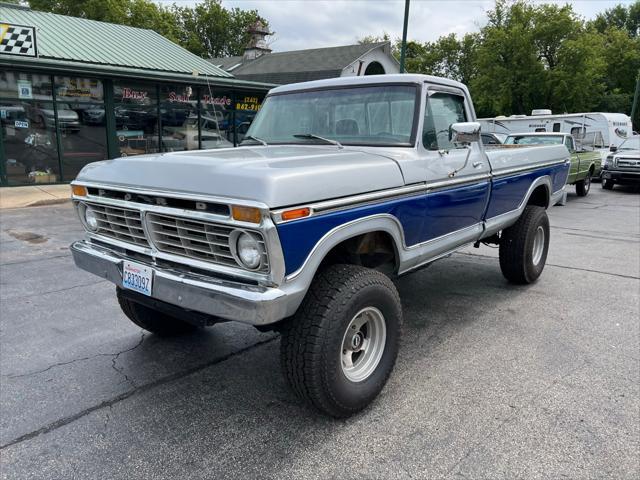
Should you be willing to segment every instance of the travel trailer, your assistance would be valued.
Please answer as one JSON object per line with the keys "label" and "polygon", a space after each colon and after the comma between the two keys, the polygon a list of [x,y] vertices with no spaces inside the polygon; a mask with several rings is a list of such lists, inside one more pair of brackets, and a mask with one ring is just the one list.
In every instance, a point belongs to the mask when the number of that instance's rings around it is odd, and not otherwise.
{"label": "travel trailer", "polygon": [[[549,132],[570,133],[576,140],[580,144],[581,140],[588,141],[593,148],[603,147],[608,148],[612,146],[618,147],[625,139],[631,136],[633,132],[631,118],[625,114],[617,113],[590,113],[552,114],[551,110],[533,110],[530,116],[524,115],[500,116],[493,118],[482,118],[478,120],[481,124],[483,133],[500,133],[504,134],[534,132]],[[598,134],[599,131],[602,136],[601,140]],[[602,141],[602,145],[597,144]]]}

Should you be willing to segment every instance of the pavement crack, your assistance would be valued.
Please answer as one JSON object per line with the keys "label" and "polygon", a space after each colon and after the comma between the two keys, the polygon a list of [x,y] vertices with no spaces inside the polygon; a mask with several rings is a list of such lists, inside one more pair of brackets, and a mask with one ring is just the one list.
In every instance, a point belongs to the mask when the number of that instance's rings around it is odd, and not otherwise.
{"label": "pavement crack", "polygon": [[57,420],[29,433],[20,436],[0,446],[0,451],[12,446],[34,438],[40,435],[48,433],[70,424],[94,412],[105,408],[109,408],[118,403],[132,396],[146,392],[155,388],[189,376],[217,364],[224,362],[229,359],[270,343],[276,340],[279,336],[274,336],[270,338],[256,343],[228,354],[212,361],[186,370],[162,377],[156,380],[136,387],[108,400],[102,402],[87,408],[77,413]]}
{"label": "pavement crack", "polygon": [[112,367],[119,373],[124,376],[130,384],[134,387],[136,386],[131,379],[118,368],[116,366],[116,362],[120,355],[131,351],[139,347],[142,343],[146,334],[142,331],[141,339],[132,347],[122,351],[114,353],[100,353],[93,355],[74,359],[63,362],[59,362],[51,365],[43,369],[16,375],[0,375],[3,377],[13,379],[28,377],[41,374],[55,368],[93,359],[101,357],[112,357]]}
{"label": "pavement crack", "polygon": [[113,355],[112,362],[112,368],[117,372],[124,377],[126,381],[130,384],[133,389],[137,388],[135,381],[124,372],[124,367],[118,367],[117,364],[118,359],[122,354],[130,352],[136,349],[141,346],[144,340],[145,336],[145,332],[141,330],[141,337],[138,343],[134,346],[130,348],[117,353]]}

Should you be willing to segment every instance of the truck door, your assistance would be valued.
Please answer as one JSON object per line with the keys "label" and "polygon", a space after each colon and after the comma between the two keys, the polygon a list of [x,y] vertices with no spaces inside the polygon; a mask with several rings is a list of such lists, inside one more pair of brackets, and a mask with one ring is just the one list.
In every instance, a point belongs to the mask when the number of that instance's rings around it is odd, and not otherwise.
{"label": "truck door", "polygon": [[451,234],[452,239],[458,238],[462,244],[468,242],[469,233],[482,231],[483,216],[488,199],[490,187],[490,166],[479,141],[468,145],[457,145],[450,141],[450,128],[453,123],[471,121],[476,117],[463,91],[455,88],[430,86],[427,90],[420,149],[425,160],[427,189],[428,187],[426,211],[422,234],[423,241],[427,241]]}
{"label": "truck door", "polygon": [[566,136],[564,142],[567,149],[569,150],[571,162],[570,164],[570,168],[567,180],[567,184],[573,184],[579,176],[580,167],[579,163],[580,163],[579,157],[576,151],[573,137],[569,136]]}

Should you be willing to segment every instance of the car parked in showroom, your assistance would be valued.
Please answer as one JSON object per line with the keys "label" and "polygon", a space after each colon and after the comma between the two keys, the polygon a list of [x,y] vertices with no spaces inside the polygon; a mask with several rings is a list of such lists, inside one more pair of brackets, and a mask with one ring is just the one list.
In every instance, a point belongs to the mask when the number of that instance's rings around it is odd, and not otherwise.
{"label": "car parked in showroom", "polygon": [[636,185],[640,184],[640,135],[636,135],[629,138],[617,147],[611,147],[611,154],[607,156],[603,167],[602,176],[602,188],[612,190],[616,184],[625,185]]}
{"label": "car parked in showroom", "polygon": [[561,133],[541,133],[529,133],[511,134],[504,140],[504,145],[565,145],[571,155],[571,165],[567,181],[567,185],[575,185],[576,193],[579,196],[586,196],[589,192],[591,185],[591,178],[601,169],[601,156],[599,152],[579,149],[574,138],[571,134]]}
{"label": "car parked in showroom", "polygon": [[468,245],[492,244],[499,246],[499,264],[504,277],[516,285],[536,282],[545,265],[551,235],[546,210],[563,197],[571,157],[564,143],[484,150],[469,91],[462,83],[438,77],[404,74],[340,78],[281,86],[270,91],[239,148],[135,156],[92,163],[84,168],[72,184],[73,200],[87,236],[70,246],[77,266],[113,282],[121,309],[135,325],[160,335],[178,334],[231,319],[281,333],[281,367],[293,391],[316,409],[334,417],[347,417],[361,410],[376,398],[393,370],[399,348],[402,325],[402,304],[392,278],[416,271]]}

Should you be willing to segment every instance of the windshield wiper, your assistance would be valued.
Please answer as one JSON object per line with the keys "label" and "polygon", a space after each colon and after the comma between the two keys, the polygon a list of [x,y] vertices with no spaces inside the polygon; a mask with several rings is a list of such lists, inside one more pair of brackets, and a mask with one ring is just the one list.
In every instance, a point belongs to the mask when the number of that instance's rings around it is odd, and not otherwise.
{"label": "windshield wiper", "polygon": [[253,140],[263,145],[264,146],[268,146],[268,143],[264,140],[260,138],[250,135],[245,135],[245,136],[242,143],[244,143],[244,140]]}
{"label": "windshield wiper", "polygon": [[309,133],[304,133],[306,134],[295,134],[292,136],[296,138],[309,139],[315,139],[323,141],[330,144],[338,146],[339,148],[343,148],[343,146],[340,142],[313,134]]}

